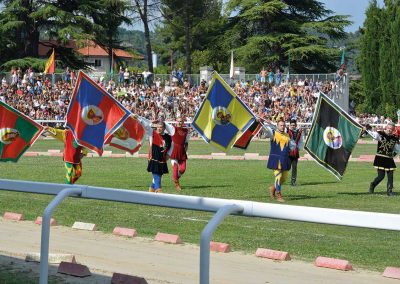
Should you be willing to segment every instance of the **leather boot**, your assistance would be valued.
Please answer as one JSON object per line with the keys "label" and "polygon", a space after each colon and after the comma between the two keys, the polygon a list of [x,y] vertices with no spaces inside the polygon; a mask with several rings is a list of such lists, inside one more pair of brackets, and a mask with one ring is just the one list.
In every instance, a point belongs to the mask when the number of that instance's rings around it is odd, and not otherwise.
{"label": "leather boot", "polygon": [[269,188],[270,192],[270,197],[271,199],[275,199],[275,193],[276,189],[275,186],[272,186]]}
{"label": "leather boot", "polygon": [[394,196],[394,192],[393,192],[392,188],[387,188],[387,195],[390,196]]}
{"label": "leather boot", "polygon": [[177,192],[181,191],[181,187],[179,181],[180,180],[174,180],[175,187],[176,191],[179,191]]}
{"label": "leather boot", "polygon": [[278,192],[277,195],[277,201],[282,203],[286,201],[282,198],[281,192]]}
{"label": "leather boot", "polygon": [[374,190],[375,186],[373,182],[371,182],[370,185],[369,189],[369,193],[372,194],[374,193]]}

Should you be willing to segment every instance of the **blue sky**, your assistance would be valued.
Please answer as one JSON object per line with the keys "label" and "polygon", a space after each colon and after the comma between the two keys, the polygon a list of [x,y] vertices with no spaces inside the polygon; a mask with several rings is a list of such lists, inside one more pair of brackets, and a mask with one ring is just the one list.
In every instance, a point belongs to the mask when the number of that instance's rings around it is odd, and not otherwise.
{"label": "blue sky", "polygon": [[[334,14],[345,15],[350,15],[350,20],[354,22],[352,25],[346,28],[346,32],[355,32],[358,28],[362,26],[365,19],[365,12],[369,4],[370,0],[320,0],[325,4],[326,8],[332,10]],[[378,0],[378,2],[381,6],[383,4],[383,0]]]}

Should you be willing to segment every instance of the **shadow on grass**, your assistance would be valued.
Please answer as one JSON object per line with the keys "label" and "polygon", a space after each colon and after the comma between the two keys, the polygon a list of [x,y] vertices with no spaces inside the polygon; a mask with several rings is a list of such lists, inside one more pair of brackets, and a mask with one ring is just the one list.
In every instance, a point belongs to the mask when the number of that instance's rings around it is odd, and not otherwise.
{"label": "shadow on grass", "polygon": [[297,187],[302,186],[317,185],[328,184],[334,184],[339,182],[337,181],[329,181],[323,182],[317,181],[319,182],[315,181],[317,182],[304,182],[297,184],[296,188]]}
{"label": "shadow on grass", "polygon": [[219,188],[232,187],[232,185],[199,185],[191,186],[187,185],[189,186],[182,185],[183,188],[186,189],[195,189],[212,188]]}
{"label": "shadow on grass", "polygon": [[[338,194],[343,195],[357,196],[368,195],[372,195],[370,196],[377,195],[385,195],[386,197],[387,193],[386,191],[382,191],[376,192],[372,194],[371,194],[367,191],[365,192],[338,192]],[[395,196],[397,195],[395,192]]]}
{"label": "shadow on grass", "polygon": [[[297,200],[314,199],[319,199],[324,198],[322,199],[331,198],[334,196],[324,196],[322,197],[318,196],[302,195],[288,195],[287,198],[289,200]],[[285,199],[285,196],[282,197]]]}

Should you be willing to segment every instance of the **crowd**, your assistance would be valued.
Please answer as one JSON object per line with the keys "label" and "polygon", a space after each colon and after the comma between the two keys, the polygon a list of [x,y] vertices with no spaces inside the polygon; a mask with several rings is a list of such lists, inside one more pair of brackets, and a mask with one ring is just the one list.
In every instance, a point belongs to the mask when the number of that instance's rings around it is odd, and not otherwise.
{"label": "crowd", "polygon": [[[184,79],[178,70],[179,77],[171,76],[172,80],[163,82],[157,77],[151,83],[147,80],[142,80],[141,76],[130,76],[116,82],[112,80],[106,81],[101,77],[96,81],[128,109],[138,115],[152,120],[161,116],[168,120],[173,121],[182,116],[191,121],[199,108],[208,88],[208,82],[202,81],[198,86],[190,84],[188,80]],[[270,118],[273,122],[282,119],[286,121],[295,120],[299,122],[311,122],[315,104],[320,90],[329,95],[334,87],[335,82],[331,81],[313,81],[301,79],[287,82],[280,80],[279,84],[259,81],[247,82],[236,81],[229,82],[236,93],[259,118]],[[0,89],[0,100],[10,105],[35,120],[63,120],[66,114],[73,89],[75,74],[67,68],[63,80],[52,84],[51,77],[36,73],[30,68],[24,72],[20,69],[11,70],[11,78],[7,79],[3,76]],[[362,115],[358,118],[361,123],[382,123],[388,119],[370,115]]]}

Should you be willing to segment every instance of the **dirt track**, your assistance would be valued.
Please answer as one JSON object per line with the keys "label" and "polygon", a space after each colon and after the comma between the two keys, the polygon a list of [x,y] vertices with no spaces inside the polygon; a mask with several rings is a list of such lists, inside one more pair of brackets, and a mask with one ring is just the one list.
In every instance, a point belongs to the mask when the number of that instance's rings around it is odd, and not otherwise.
{"label": "dirt track", "polygon": [[[185,283],[189,284],[198,283],[199,275],[199,247],[195,245],[173,245],[160,243],[149,239],[139,237],[132,239],[124,238],[98,232],[80,231],[58,226],[51,228],[50,241],[50,253],[70,253],[75,255],[77,262],[87,265],[95,275],[81,280],[71,277],[64,278],[70,283],[110,283],[110,279],[113,272],[123,273],[143,277],[150,283]],[[216,284],[223,283],[229,284],[238,283],[244,284],[283,283],[309,284],[314,283],[352,283],[356,284],[383,283],[399,283],[399,281],[382,277],[381,273],[357,270],[349,272],[339,271],[315,267],[312,263],[306,263],[297,261],[281,262],[276,262],[237,252],[232,252],[227,254],[211,252],[210,283]],[[24,259],[26,253],[40,251],[40,235],[41,227],[29,221],[19,222],[13,222],[0,218],[0,257],[0,265],[14,258]],[[18,264],[39,271],[39,265],[34,263],[23,263],[16,260]],[[56,273],[56,267],[51,267],[50,274]]]}

